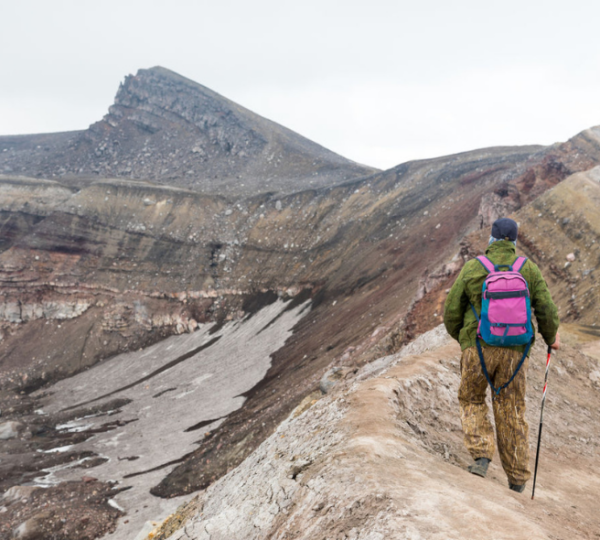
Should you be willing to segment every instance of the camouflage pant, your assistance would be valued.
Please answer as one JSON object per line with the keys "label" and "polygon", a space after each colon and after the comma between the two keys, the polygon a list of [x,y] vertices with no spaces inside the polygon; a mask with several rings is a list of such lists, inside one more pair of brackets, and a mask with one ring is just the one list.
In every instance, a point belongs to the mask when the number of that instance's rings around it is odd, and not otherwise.
{"label": "camouflage pant", "polygon": [[[502,464],[510,483],[522,485],[530,478],[529,461],[528,426],[525,417],[526,376],[528,360],[527,359],[516,377],[493,401],[493,409],[496,426],[498,449]],[[473,459],[484,457],[491,460],[494,453],[494,431],[488,416],[488,409],[485,399],[488,383],[483,373],[476,347],[472,347],[463,351],[461,361],[461,381],[458,393],[465,444]],[[521,352],[503,348],[487,347],[482,349],[487,369],[494,386],[499,387],[510,379],[522,356]]]}

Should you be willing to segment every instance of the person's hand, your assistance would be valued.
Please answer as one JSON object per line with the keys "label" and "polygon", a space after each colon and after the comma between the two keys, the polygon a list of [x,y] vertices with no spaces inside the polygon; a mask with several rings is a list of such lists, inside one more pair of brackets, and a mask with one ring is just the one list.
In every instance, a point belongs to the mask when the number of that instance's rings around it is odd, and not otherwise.
{"label": "person's hand", "polygon": [[554,342],[550,347],[554,350],[559,350],[560,346],[560,337],[558,332],[557,332],[555,341]]}

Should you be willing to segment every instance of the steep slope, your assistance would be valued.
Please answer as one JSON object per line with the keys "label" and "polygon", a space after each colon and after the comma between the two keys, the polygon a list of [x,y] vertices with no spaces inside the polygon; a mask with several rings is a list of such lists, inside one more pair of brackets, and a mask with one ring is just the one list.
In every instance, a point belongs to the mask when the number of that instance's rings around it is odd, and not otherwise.
{"label": "steep slope", "polygon": [[[308,410],[299,408],[242,464],[174,514],[148,538],[233,540],[341,538],[364,539],[426,538],[431,539],[596,539],[600,524],[595,503],[600,477],[594,464],[598,457],[600,424],[593,412],[598,407],[598,360],[584,354],[574,335],[564,334],[568,345],[554,356],[550,378],[550,391],[545,410],[545,429],[535,501],[531,501],[528,489],[523,495],[510,492],[496,454],[486,480],[467,473],[466,466],[471,460],[463,446],[457,400],[460,350],[441,327],[422,336],[398,354],[378,360],[342,383]],[[527,417],[535,437],[544,372],[544,347],[537,345],[530,363]],[[600,351],[600,341],[586,342],[586,350]]]}
{"label": "steep slope", "polygon": [[[156,341],[168,334],[193,329],[196,323],[233,317],[251,308],[253,296],[266,301],[274,295],[295,295],[303,290],[323,307],[316,314],[327,324],[302,329],[303,339],[285,354],[314,356],[316,350],[327,349],[319,369],[380,327],[390,331],[408,310],[422,273],[458,252],[460,238],[480,221],[477,216],[484,197],[511,178],[519,178],[548,155],[537,147],[487,150],[406,164],[376,176],[334,188],[307,191],[281,198],[262,196],[232,204],[221,198],[147,183],[118,180],[99,181],[73,195],[0,257],[0,278],[2,286],[0,357],[4,358],[0,380],[26,380],[27,389],[76,372],[104,357]],[[38,337],[46,341],[44,362],[34,352]],[[333,344],[327,335],[338,335]],[[380,330],[378,340],[387,333]]]}
{"label": "steep slope", "polygon": [[268,192],[287,193],[311,187],[328,186],[377,171],[350,161],[273,122],[259,116],[203,86],[161,67],[154,67],[125,78],[107,115],[84,131],[68,133],[7,137],[0,137],[0,171],[45,178],[66,177],[80,185],[89,182],[90,178],[133,178],[158,181],[207,193],[236,196]]}
{"label": "steep slope", "polygon": [[[482,197],[479,213],[482,225],[488,225],[501,216],[511,216],[520,223],[518,248],[541,267],[557,301],[562,321],[578,321],[590,324],[595,322],[593,309],[578,310],[575,300],[585,295],[585,304],[592,307],[597,298],[593,270],[597,265],[594,253],[596,243],[600,241],[597,228],[597,182],[592,181],[597,175],[593,168],[600,143],[600,128],[596,127],[582,132],[565,143],[555,146],[539,163],[532,166],[519,178],[497,188]],[[407,319],[407,328],[412,335],[420,334],[438,323],[447,290],[462,267],[462,261],[448,262],[443,265],[431,268],[423,277],[416,300]],[[461,242],[463,254],[473,257],[482,254],[487,244],[489,229],[485,226],[466,235]],[[577,251],[576,275],[570,275],[569,269],[572,264],[565,256]],[[590,175],[570,175],[575,172],[588,170]],[[577,220],[579,206],[583,210]],[[580,320],[583,313],[587,317]],[[582,257],[586,262],[581,265]]]}
{"label": "steep slope", "polygon": [[524,251],[536,260],[556,292],[554,296],[563,320],[594,326],[598,325],[598,307],[600,303],[600,290],[598,270],[600,263],[600,168],[596,168],[573,175],[514,215],[521,224],[521,240]]}
{"label": "steep slope", "polygon": [[[28,378],[29,389],[42,382],[41,373],[51,380],[55,369],[68,376],[103,357],[161,338],[161,327],[170,332],[201,322],[235,316],[251,297],[265,293],[295,295],[305,288],[312,297],[320,291],[319,302],[347,297],[347,309],[360,315],[361,332],[372,333],[372,324],[384,324],[379,311],[375,320],[363,318],[361,301],[351,293],[378,280],[388,289],[400,289],[415,282],[427,266],[455,251],[459,237],[471,226],[464,216],[475,217],[482,195],[505,173],[526,165],[536,148],[486,150],[435,160],[411,163],[372,178],[339,187],[307,191],[285,197],[260,196],[233,204],[222,198],[144,182],[104,180],[89,185],[55,207],[54,212],[0,256],[0,276],[3,298],[0,310],[6,338],[0,345],[5,377]],[[25,349],[36,341],[24,337],[24,331],[48,336],[46,359],[35,368],[34,355]],[[385,294],[380,299],[388,304],[385,315],[408,307],[410,294],[398,303]],[[484,169],[477,187],[461,181],[478,169]],[[59,338],[54,348],[52,336],[64,335],[72,325],[79,340]],[[441,212],[448,220],[443,228],[436,229]],[[31,184],[24,182],[18,197],[24,197]],[[62,321],[60,329],[45,323],[53,319]],[[430,257],[422,258],[424,236]],[[66,353],[64,342],[79,343]],[[337,306],[337,318],[346,318]],[[355,325],[347,335],[357,335]],[[6,374],[9,367],[20,370]],[[349,346],[342,340],[338,347]]]}

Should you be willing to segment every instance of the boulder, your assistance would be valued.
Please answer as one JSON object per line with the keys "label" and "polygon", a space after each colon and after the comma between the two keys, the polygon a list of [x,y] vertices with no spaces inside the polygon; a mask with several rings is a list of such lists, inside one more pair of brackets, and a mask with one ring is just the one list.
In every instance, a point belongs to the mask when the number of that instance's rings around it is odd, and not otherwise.
{"label": "boulder", "polygon": [[82,482],[87,483],[96,482],[98,479],[94,477],[88,476],[84,476],[81,478]]}
{"label": "boulder", "polygon": [[6,491],[3,496],[2,500],[4,504],[10,504],[17,501],[24,499],[28,499],[32,492],[37,489],[42,489],[37,486],[13,486]]}
{"label": "boulder", "polygon": [[52,533],[51,526],[49,521],[53,516],[52,512],[47,511],[37,514],[19,525],[13,532],[13,538],[20,540],[46,540],[51,536],[47,533]]}
{"label": "boulder", "polygon": [[0,423],[0,440],[6,440],[16,438],[23,429],[25,427],[21,423],[13,421],[7,421],[9,422]]}

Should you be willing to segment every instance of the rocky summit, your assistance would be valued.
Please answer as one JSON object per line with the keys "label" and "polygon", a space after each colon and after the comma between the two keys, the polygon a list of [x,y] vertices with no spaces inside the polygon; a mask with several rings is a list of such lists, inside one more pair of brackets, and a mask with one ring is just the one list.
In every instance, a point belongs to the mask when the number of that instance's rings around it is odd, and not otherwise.
{"label": "rocky summit", "polygon": [[161,67],[154,67],[125,78],[107,115],[84,131],[42,135],[0,137],[0,172],[46,178],[62,178],[71,182],[86,183],[97,178],[120,178],[148,180],[198,191],[235,197],[260,192],[288,193],[304,189],[328,186],[373,173],[376,169],[360,165],[342,157],[295,133],[248,110],[203,86]]}
{"label": "rocky summit", "polygon": [[[0,138],[0,248],[0,508],[2,537],[79,539],[214,538],[483,538],[490,529],[496,538],[592,538],[599,526],[592,501],[599,480],[591,466],[598,452],[598,428],[591,411],[597,408],[600,377],[597,324],[600,175],[600,128],[592,128],[553,146],[500,147],[405,163],[384,172],[357,165],[166,69],[155,68],[127,77],[106,117],[83,132]],[[567,343],[551,372],[557,386],[549,405],[547,475],[541,480],[539,499],[546,506],[528,506],[507,492],[498,468],[491,483],[482,485],[464,470],[469,461],[462,444],[456,397],[460,355],[440,326],[446,293],[465,261],[484,251],[492,221],[508,214],[520,223],[518,250],[540,265],[558,305]],[[534,426],[543,369],[541,344],[530,367],[529,419]],[[481,503],[491,510],[484,519]]]}

